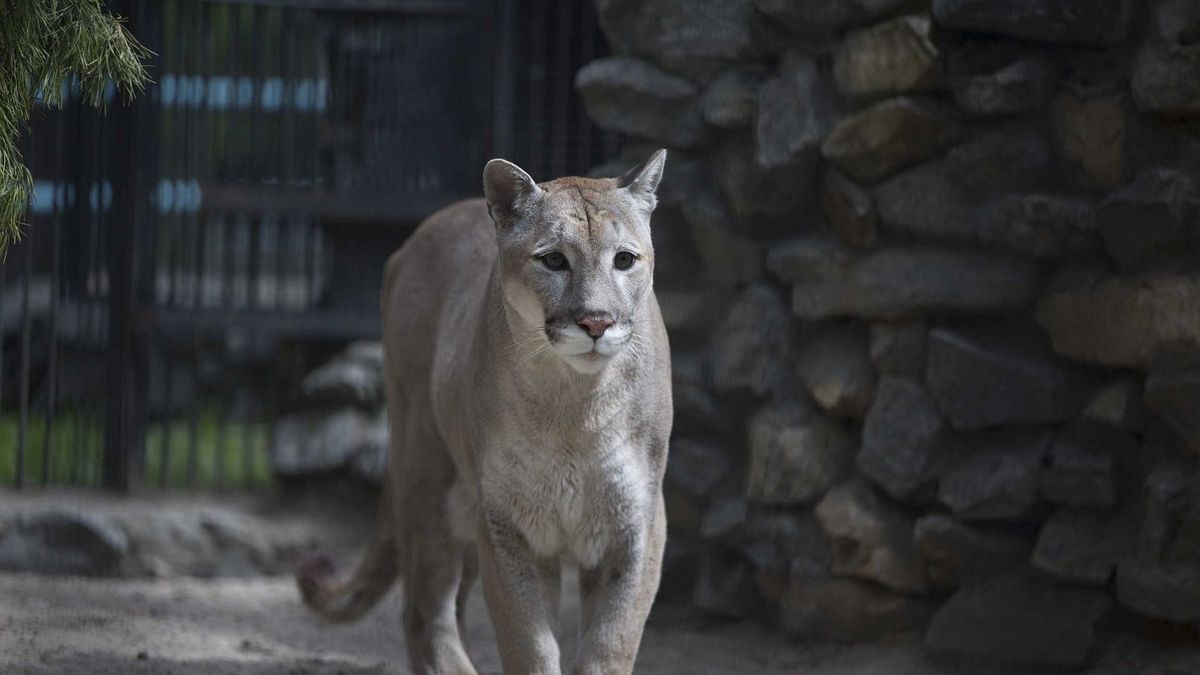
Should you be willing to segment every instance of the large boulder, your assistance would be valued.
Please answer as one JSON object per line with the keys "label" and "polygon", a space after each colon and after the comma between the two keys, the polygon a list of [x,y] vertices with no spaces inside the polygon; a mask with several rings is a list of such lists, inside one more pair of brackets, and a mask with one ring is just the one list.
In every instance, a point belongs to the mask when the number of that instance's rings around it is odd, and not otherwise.
{"label": "large boulder", "polygon": [[[719,195],[711,191],[703,190],[693,195],[680,207],[692,246],[708,278],[724,286],[754,282],[761,279],[763,270],[763,256],[760,244],[736,230],[737,222]],[[689,279],[695,280],[694,268]]]}
{"label": "large boulder", "polygon": [[959,182],[953,178],[942,161],[925,163],[901,172],[876,185],[872,191],[883,229],[888,232],[908,236],[965,240],[974,239],[976,225],[971,213],[971,199]]}
{"label": "large boulder", "polygon": [[755,285],[746,289],[735,299],[725,319],[714,333],[710,349],[710,368],[712,384],[717,391],[725,393],[747,392],[756,396],[763,396],[783,389],[789,374],[794,334],[786,307],[773,289],[764,285]]}
{"label": "large boulder", "polygon": [[856,459],[860,472],[895,498],[903,501],[922,500],[931,496],[937,481],[945,467],[945,448],[942,442],[945,425],[921,381],[889,376],[885,376],[880,382],[863,427],[862,446]]}
{"label": "large boulder", "polygon": [[1028,561],[1031,545],[1027,538],[994,527],[964,523],[944,514],[932,513],[917,520],[914,529],[914,545],[924,561],[931,584],[935,590],[948,591],[962,586],[977,584],[1006,571],[1019,568]]}
{"label": "large boulder", "polygon": [[958,429],[978,429],[1005,425],[1061,422],[1078,415],[1091,392],[1090,379],[1074,367],[1060,361],[1034,341],[1009,338],[992,333],[944,328],[930,330],[926,379],[939,411]]}
{"label": "large boulder", "polygon": [[839,171],[831,169],[826,172],[822,187],[821,200],[824,214],[841,240],[854,247],[869,249],[875,247],[879,242],[878,217],[871,192],[854,182]]}
{"label": "large boulder", "polygon": [[751,30],[754,10],[751,0],[658,0],[651,2],[636,0],[597,0],[596,5],[601,25],[616,53],[643,57],[670,71],[682,74],[696,81],[705,81],[729,65],[763,57],[762,51]]}
{"label": "large boulder", "polygon": [[1200,453],[1200,352],[1180,352],[1162,351],[1155,357],[1145,383],[1145,402],[1147,407],[1155,412],[1183,438],[1193,450]]}
{"label": "large boulder", "polygon": [[855,254],[839,240],[830,236],[815,235],[779,242],[772,246],[767,256],[766,265],[769,271],[776,277],[786,282],[811,281],[818,281],[842,274],[847,267],[856,259]]}
{"label": "large boulder", "polygon": [[753,138],[739,136],[731,138],[708,155],[710,174],[734,213],[739,231],[753,236],[774,237],[797,230],[796,213],[803,206],[814,200],[818,186],[814,166],[804,164],[783,166],[773,170],[764,169],[756,160]]}
{"label": "large boulder", "polygon": [[926,592],[929,587],[921,561],[912,544],[913,521],[879,494],[868,484],[860,479],[852,479],[829,491],[816,506],[816,516],[823,529],[833,541],[833,573],[869,580],[900,592],[919,594]]}
{"label": "large boulder", "polygon": [[759,90],[756,108],[756,160],[759,166],[768,170],[793,166],[805,175],[813,174],[820,159],[820,144],[832,125],[835,117],[829,87],[815,61],[792,50],[781,61],[778,73],[766,81]]}
{"label": "large boulder", "polygon": [[1086,252],[1091,244],[1095,233],[1095,212],[1088,201],[1081,199],[1050,194],[1030,193],[1005,195],[989,201],[974,211],[975,234],[981,241],[1002,246],[1016,253],[1041,259],[1053,259],[1067,254]]}
{"label": "large boulder", "polygon": [[965,111],[976,114],[991,115],[1038,112],[1046,106],[1058,75],[1059,68],[1049,59],[1043,56],[1036,55],[1015,60],[993,71],[962,76],[953,82],[952,90],[956,103]]}
{"label": "large boulder", "polygon": [[855,438],[845,427],[814,409],[808,403],[776,403],[758,412],[750,421],[748,427],[749,466],[748,471],[747,498],[759,502],[773,504],[799,504],[810,503],[843,478],[853,461]]}
{"label": "large boulder", "polygon": [[868,355],[867,327],[859,323],[841,322],[826,327],[810,338],[801,350],[797,362],[797,374],[815,401],[826,411],[837,416],[862,419],[875,394],[876,376]]}
{"label": "large boulder", "polygon": [[913,631],[922,627],[928,613],[928,603],[922,599],[888,590],[864,581],[833,576],[818,570],[793,570],[787,587],[779,598],[779,615],[783,630],[790,638],[821,643],[873,642]]}
{"label": "large boulder", "polygon": [[926,369],[928,325],[924,319],[911,319],[896,321],[877,321],[870,324],[869,353],[872,361],[880,373],[914,378],[923,378]]}
{"label": "large boulder", "polygon": [[1166,273],[1148,276],[1098,279],[1058,287],[1041,300],[1036,311],[1037,320],[1050,336],[1056,352],[1073,359],[1111,366],[1146,367],[1160,347],[1170,344],[1200,346],[1200,273],[1172,274]]}
{"label": "large boulder", "polygon": [[982,584],[962,588],[948,599],[935,615],[925,635],[925,645],[937,654],[966,659],[974,665],[983,660],[1002,662],[1027,668],[1079,668],[1085,665],[1098,640],[1102,623],[1110,611],[1112,603],[1107,594],[1094,590],[1061,588],[1019,573],[1013,573]]}
{"label": "large boulder", "polygon": [[1061,430],[1047,457],[1040,483],[1040,494],[1046,501],[1080,507],[1109,508],[1116,504],[1118,471],[1120,459],[1127,459],[1137,452],[1138,443],[1134,437],[1102,424],[1079,422]]}
{"label": "large boulder", "polygon": [[950,452],[956,456],[951,467],[939,482],[938,498],[958,517],[967,520],[1025,521],[1037,514],[1039,480],[1043,460],[1053,439],[1052,432],[1020,429],[966,434],[956,440]]}
{"label": "large boulder", "polygon": [[807,0],[803,2],[792,0],[755,0],[754,5],[759,11],[791,28],[803,31],[817,27],[832,28],[865,24],[911,8],[918,3],[913,0]]}
{"label": "large boulder", "polygon": [[270,441],[269,450],[271,469],[278,476],[292,478],[349,468],[361,477],[377,481],[382,478],[382,469],[386,464],[388,433],[386,415],[383,410],[368,412],[355,407],[345,407],[331,410],[310,410],[287,415],[276,421]]}
{"label": "large boulder", "polygon": [[1041,529],[1030,561],[1034,568],[1047,575],[1067,582],[1102,587],[1112,578],[1118,563],[1132,552],[1134,545],[1136,521],[1127,514],[1112,515],[1081,509],[1064,508],[1058,510]]}
{"label": "large boulder", "polygon": [[1043,189],[1056,180],[1054,157],[1048,144],[1037,127],[1017,122],[988,127],[976,132],[949,150],[943,160],[947,173],[975,199],[982,199],[1007,193]]}
{"label": "large boulder", "polygon": [[1068,164],[1073,171],[1075,182],[1085,188],[1107,190],[1117,187],[1126,180],[1129,165],[1128,130],[1131,124],[1128,112],[1128,98],[1123,82],[1083,85],[1070,81],[1056,96],[1051,106],[1050,119],[1059,154]]}
{"label": "large boulder", "polygon": [[941,61],[939,51],[931,36],[932,23],[928,15],[914,14],[851,32],[842,41],[834,58],[833,74],[838,87],[843,94],[856,98],[871,98],[925,90],[935,86],[941,82]]}
{"label": "large boulder", "polygon": [[1019,310],[1031,301],[1038,275],[1033,265],[1016,259],[982,252],[929,246],[905,246],[886,249],[857,258],[820,279],[799,281],[793,286],[792,311],[796,316],[806,319],[818,319],[842,316],[888,319],[907,318],[935,312],[1002,312]]}
{"label": "large boulder", "polygon": [[0,570],[55,575],[80,575],[97,576],[117,573],[130,548],[126,534],[108,518],[77,511],[58,510],[18,515],[7,522],[0,522]]}
{"label": "large boulder", "polygon": [[993,0],[934,0],[932,7],[934,17],[938,23],[949,28],[965,31],[1003,34],[1021,39],[1090,46],[1111,46],[1121,42],[1128,32],[1130,20],[1130,3],[1126,0],[1011,0],[1000,2]]}
{"label": "large boulder", "polygon": [[577,73],[575,83],[590,118],[600,127],[640,138],[660,142],[674,148],[690,148],[702,142],[705,132],[704,123],[697,104],[698,88],[690,81],[658,69],[646,62],[626,57],[607,57],[589,63]]}
{"label": "large boulder", "polygon": [[862,182],[874,182],[904,167],[936,154],[959,136],[961,128],[952,111],[932,101],[909,97],[898,97],[884,100],[852,115],[843,118],[831,131],[821,147],[824,157],[832,164]]}
{"label": "large boulder", "polygon": [[754,122],[756,111],[756,102],[761,88],[767,77],[766,71],[758,67],[738,67],[723,72],[708,83],[701,95],[699,103],[704,120],[711,126],[727,129],[735,129],[748,127]]}
{"label": "large boulder", "polygon": [[1123,268],[1145,268],[1160,260],[1200,246],[1200,235],[1194,223],[1200,215],[1200,185],[1192,176],[1171,169],[1155,168],[1142,171],[1131,183],[1111,194],[1101,203],[1097,212],[1099,229],[1108,252]]}

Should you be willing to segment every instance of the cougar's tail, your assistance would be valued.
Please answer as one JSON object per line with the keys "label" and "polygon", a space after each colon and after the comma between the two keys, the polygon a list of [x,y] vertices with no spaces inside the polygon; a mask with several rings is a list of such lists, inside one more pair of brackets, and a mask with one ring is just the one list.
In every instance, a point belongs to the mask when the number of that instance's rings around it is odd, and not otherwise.
{"label": "cougar's tail", "polygon": [[391,521],[386,493],[382,500],[378,532],[350,577],[339,581],[334,563],[327,555],[315,554],[304,559],[297,570],[297,581],[304,603],[323,618],[335,622],[351,622],[360,618],[376,605],[395,583],[399,575],[398,549]]}

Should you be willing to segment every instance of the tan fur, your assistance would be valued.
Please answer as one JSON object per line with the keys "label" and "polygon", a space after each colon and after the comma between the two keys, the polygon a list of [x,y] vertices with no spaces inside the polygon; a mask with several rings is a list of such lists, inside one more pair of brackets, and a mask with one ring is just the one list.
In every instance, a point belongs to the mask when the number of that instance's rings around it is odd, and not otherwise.
{"label": "tan fur", "polygon": [[[406,581],[404,620],[412,666],[417,673],[475,673],[461,642],[462,603],[479,567],[506,674],[560,673],[559,649],[551,629],[561,561],[579,564],[583,612],[576,673],[631,673],[646,618],[658,585],[665,526],[661,486],[672,419],[668,341],[652,286],[654,257],[649,220],[666,152],[662,151],[621,179],[564,178],[537,185],[520,169],[499,159],[488,163],[484,176],[486,199],[458,203],[430,217],[387,263],[384,285],[384,342],[391,452],[384,502],[385,526],[353,578],[335,584],[328,564],[310,563],[300,574],[301,589],[309,606],[333,620],[349,620],[363,614],[393,582],[397,570]],[[608,313],[616,322],[595,340],[578,318]],[[555,271],[540,257],[547,251],[564,253],[571,268]],[[629,270],[618,270],[615,255],[623,250],[638,255]]]}

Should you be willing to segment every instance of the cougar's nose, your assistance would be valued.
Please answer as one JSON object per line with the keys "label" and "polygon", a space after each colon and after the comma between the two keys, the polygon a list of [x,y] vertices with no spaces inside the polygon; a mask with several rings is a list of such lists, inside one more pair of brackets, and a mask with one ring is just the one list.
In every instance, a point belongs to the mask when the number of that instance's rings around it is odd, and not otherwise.
{"label": "cougar's nose", "polygon": [[601,313],[589,313],[581,316],[576,320],[577,324],[582,328],[594,339],[601,337],[608,328],[614,324],[614,320],[607,314]]}

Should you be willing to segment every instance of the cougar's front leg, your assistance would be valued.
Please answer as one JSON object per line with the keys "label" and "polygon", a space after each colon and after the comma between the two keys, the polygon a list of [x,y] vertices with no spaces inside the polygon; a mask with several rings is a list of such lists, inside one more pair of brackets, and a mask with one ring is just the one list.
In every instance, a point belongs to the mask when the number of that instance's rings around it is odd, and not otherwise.
{"label": "cougar's front leg", "polygon": [[594,568],[580,570],[580,586],[582,610],[581,637],[575,672],[579,675],[626,675],[632,672],[645,623],[658,588],[666,529],[665,509],[659,493],[643,528],[631,534],[628,540],[611,552]]}
{"label": "cougar's front leg", "polygon": [[506,517],[493,513],[489,516],[485,505],[477,537],[479,560],[486,603],[492,620],[505,673],[516,675],[561,675],[559,648],[553,632],[551,610],[547,607],[546,584],[539,562],[520,532]]}

